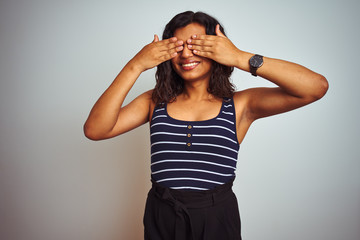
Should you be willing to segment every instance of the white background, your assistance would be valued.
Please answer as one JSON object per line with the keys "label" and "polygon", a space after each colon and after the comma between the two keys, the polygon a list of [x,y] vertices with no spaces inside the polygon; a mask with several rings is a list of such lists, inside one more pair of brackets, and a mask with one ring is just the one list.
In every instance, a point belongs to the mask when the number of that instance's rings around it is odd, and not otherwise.
{"label": "white background", "polygon": [[[353,0],[249,1],[155,1],[89,1],[1,0],[0,9],[0,240],[95,240],[142,239],[143,233],[142,219],[146,195],[150,185],[149,131],[148,124],[111,140],[92,142],[84,137],[82,127],[93,104],[127,62],[146,44],[152,41],[154,32],[161,36],[165,24],[176,14],[186,10],[203,11],[217,18],[224,26],[229,38],[242,50],[296,62],[324,75],[331,85],[326,96],[319,101],[296,111],[260,120],[253,125],[240,148],[236,183],[234,187],[240,206],[243,240],[275,239],[280,240],[356,240],[360,239],[360,133],[359,82],[360,2]],[[269,86],[269,82],[238,70],[231,76],[238,90],[256,86]],[[145,91],[154,87],[154,68],[142,74],[131,91],[126,102]]]}

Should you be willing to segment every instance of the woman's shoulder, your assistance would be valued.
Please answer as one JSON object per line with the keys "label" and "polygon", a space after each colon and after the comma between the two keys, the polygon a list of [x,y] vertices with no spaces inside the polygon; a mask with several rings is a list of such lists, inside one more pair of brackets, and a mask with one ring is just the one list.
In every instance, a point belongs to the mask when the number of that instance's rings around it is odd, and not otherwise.
{"label": "woman's shoulder", "polygon": [[152,99],[153,91],[155,89],[151,89],[151,90],[146,91],[139,95],[138,95],[137,99],[142,99],[140,100],[145,101],[149,103],[150,105],[153,101],[153,97]]}
{"label": "woman's shoulder", "polygon": [[156,109],[156,104],[153,99],[153,93],[154,89],[150,89],[152,90],[149,90],[140,95],[141,96],[145,99],[146,99],[146,101],[149,107],[149,122],[152,117],[155,107]]}
{"label": "woman's shoulder", "polygon": [[146,91],[142,94],[140,94],[151,98],[152,98],[152,96],[154,89],[149,89],[151,90]]}
{"label": "woman's shoulder", "polygon": [[153,101],[152,96],[153,89],[146,91],[139,95],[133,100],[139,102],[140,104],[144,106],[146,105],[150,107],[150,106],[154,105]]}

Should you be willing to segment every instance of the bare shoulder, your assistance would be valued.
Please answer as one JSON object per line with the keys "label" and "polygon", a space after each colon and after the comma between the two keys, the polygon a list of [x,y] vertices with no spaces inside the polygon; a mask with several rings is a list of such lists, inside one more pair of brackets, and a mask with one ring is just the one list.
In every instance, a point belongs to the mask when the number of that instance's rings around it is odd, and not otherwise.
{"label": "bare shoulder", "polygon": [[123,118],[124,119],[131,119],[131,121],[135,122],[144,123],[148,121],[148,118],[150,114],[150,110],[152,105],[152,90],[150,90],[143,93],[138,96],[128,104],[122,108],[121,113],[120,111],[119,117]]}
{"label": "bare shoulder", "polygon": [[145,92],[140,95],[139,96],[139,97],[149,100],[153,99],[152,98],[153,89],[149,90]]}
{"label": "bare shoulder", "polygon": [[135,102],[142,103],[140,104],[144,106],[146,105],[150,106],[152,103],[152,94],[153,90],[149,90],[145,92],[136,97],[133,101]]}
{"label": "bare shoulder", "polygon": [[152,95],[154,90],[152,89],[150,90],[145,92],[138,97],[141,98],[148,107],[148,120],[149,122],[152,117],[152,115],[156,104],[155,103],[153,100]]}

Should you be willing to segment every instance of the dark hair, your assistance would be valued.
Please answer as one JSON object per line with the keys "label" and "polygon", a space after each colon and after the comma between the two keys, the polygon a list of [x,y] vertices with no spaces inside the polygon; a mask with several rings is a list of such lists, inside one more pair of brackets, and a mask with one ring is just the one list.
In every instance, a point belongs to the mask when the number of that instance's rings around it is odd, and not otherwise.
{"label": "dark hair", "polygon": [[[170,102],[175,100],[177,95],[181,94],[184,88],[184,80],[174,71],[170,59],[158,65],[156,73],[156,85],[152,94],[153,101],[157,104]],[[197,12],[187,11],[178,14],[174,17],[171,20],[166,26],[163,33],[162,39],[167,39],[173,37],[175,31],[180,28],[184,27],[191,23],[198,23],[205,27],[206,33],[208,35],[216,35],[215,30],[217,24],[219,24],[221,32],[225,34],[223,27],[219,23],[216,19],[202,12]],[[213,95],[221,98],[232,97],[234,92],[234,86],[230,81],[230,76],[234,68],[223,65],[213,61],[212,68],[212,73],[210,78],[208,92]]]}

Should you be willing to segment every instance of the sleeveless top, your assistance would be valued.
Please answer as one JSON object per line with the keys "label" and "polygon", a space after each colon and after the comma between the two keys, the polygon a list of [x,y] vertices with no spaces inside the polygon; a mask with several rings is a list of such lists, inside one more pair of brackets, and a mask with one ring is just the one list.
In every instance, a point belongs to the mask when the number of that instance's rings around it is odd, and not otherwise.
{"label": "sleeveless top", "polygon": [[159,106],[155,107],[150,124],[151,156],[151,175],[152,179],[161,185],[167,187],[174,189],[199,190],[206,190],[211,189],[230,181],[235,177],[235,173],[239,148],[236,132],[235,110],[234,106],[233,99],[224,99],[219,114],[214,118],[202,121],[185,121],[172,118],[167,112],[167,104],[163,104]]}

